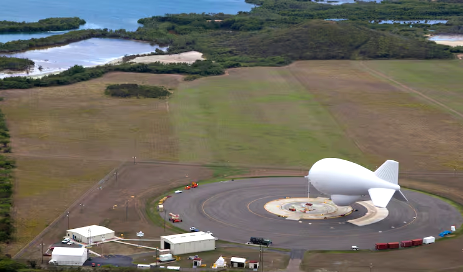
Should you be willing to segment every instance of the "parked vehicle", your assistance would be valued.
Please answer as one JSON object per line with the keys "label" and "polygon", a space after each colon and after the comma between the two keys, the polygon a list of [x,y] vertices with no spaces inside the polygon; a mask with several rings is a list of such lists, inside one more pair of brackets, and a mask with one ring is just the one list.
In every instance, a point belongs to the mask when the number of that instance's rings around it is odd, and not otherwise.
{"label": "parked vehicle", "polygon": [[69,245],[73,245],[75,243],[72,241],[70,241],[66,244]]}
{"label": "parked vehicle", "polygon": [[170,219],[169,217],[169,221],[172,221],[170,222],[175,223],[182,222],[182,219],[181,219],[179,214],[177,214],[169,213]]}
{"label": "parked vehicle", "polygon": [[352,246],[352,248],[351,246],[352,250],[357,250],[355,251],[359,250],[358,246]]}
{"label": "parked vehicle", "polygon": [[63,244],[66,244],[71,241],[69,238],[66,238],[60,242]]}
{"label": "parked vehicle", "polygon": [[424,244],[428,244],[435,243],[435,237],[431,236],[423,238],[423,242]]}
{"label": "parked vehicle", "polygon": [[251,237],[249,243],[254,244],[260,245],[264,245],[268,247],[269,246],[272,244],[272,241],[268,239],[257,237]]}
{"label": "parked vehicle", "polygon": [[199,232],[198,228],[197,230],[194,226],[192,227],[190,227],[190,232]]}

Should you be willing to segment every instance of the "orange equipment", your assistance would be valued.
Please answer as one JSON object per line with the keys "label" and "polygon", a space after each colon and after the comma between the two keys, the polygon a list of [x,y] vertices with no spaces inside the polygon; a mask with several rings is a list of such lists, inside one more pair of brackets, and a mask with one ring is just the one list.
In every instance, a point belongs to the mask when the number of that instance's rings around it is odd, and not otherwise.
{"label": "orange equipment", "polygon": [[179,218],[181,217],[177,214],[169,213],[170,216],[169,221],[172,221],[170,222],[175,223],[182,222],[182,219]]}
{"label": "orange equipment", "polygon": [[198,183],[196,182],[192,182],[191,187],[193,188],[197,188],[198,187]]}
{"label": "orange equipment", "polygon": [[190,190],[191,188],[189,185],[185,186],[184,190],[185,189],[186,190]]}

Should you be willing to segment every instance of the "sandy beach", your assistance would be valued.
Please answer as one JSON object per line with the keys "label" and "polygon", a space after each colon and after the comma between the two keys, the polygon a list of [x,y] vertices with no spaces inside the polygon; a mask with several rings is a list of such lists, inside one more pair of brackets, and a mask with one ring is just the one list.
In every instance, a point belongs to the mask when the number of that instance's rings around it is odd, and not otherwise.
{"label": "sandy beach", "polygon": [[446,45],[454,47],[457,46],[463,46],[463,40],[454,40],[450,41],[448,40],[434,40],[434,42],[436,42],[438,44]]}
{"label": "sandy beach", "polygon": [[[198,60],[205,60],[202,56],[203,54],[199,52],[195,51],[183,52],[185,53],[166,55],[154,55],[144,56],[138,57],[128,62],[131,63],[151,63],[155,62],[168,63],[186,63],[191,64]],[[122,63],[122,57],[111,61],[107,64],[117,65]]]}

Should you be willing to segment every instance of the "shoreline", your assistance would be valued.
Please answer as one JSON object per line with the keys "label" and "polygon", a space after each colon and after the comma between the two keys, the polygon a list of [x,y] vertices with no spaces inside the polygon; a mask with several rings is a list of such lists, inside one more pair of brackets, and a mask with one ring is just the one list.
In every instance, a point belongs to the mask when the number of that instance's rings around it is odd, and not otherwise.
{"label": "shoreline", "polygon": [[[190,51],[177,54],[153,55],[149,55],[154,52],[143,53],[139,56],[127,62],[128,63],[152,63],[156,62],[167,63],[186,63],[191,64],[198,60],[204,60],[202,52],[193,51]],[[100,66],[111,65],[118,65],[123,63],[122,61],[125,56],[120,57],[109,60],[105,63],[88,66],[84,66],[84,68],[91,68]],[[45,76],[58,74],[65,71],[70,68],[68,68],[65,70],[52,71],[34,75],[22,76],[33,79],[39,79]],[[7,74],[0,71],[0,79],[15,76],[14,74]],[[22,71],[23,73],[26,71]]]}

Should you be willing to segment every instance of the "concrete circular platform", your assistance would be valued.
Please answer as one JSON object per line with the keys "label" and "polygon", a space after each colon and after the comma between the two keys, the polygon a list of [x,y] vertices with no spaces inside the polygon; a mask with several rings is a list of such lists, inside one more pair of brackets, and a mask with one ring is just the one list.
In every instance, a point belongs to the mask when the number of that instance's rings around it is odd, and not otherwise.
{"label": "concrete circular platform", "polygon": [[[349,206],[343,207],[336,206],[329,198],[319,197],[317,198],[291,198],[277,199],[269,202],[264,205],[265,210],[279,216],[297,220],[301,219],[308,220],[314,219],[318,220],[323,219],[328,219],[342,217],[350,214],[353,210],[353,208]],[[295,208],[295,212],[290,210],[291,207]]]}
{"label": "concrete circular platform", "polygon": [[[203,231],[211,231],[218,239],[241,243],[247,243],[250,237],[262,237],[272,239],[274,247],[296,249],[345,250],[354,245],[358,246],[362,249],[373,249],[375,243],[390,242],[397,242],[429,236],[439,238],[438,234],[454,225],[458,228],[463,222],[461,215],[453,206],[439,199],[426,194],[408,190],[402,190],[410,202],[403,202],[393,199],[388,206],[389,213],[385,219],[376,223],[359,227],[348,222],[366,215],[368,209],[358,203],[351,205],[354,211],[347,216],[334,218],[327,220],[289,220],[269,212],[264,207],[268,202],[288,197],[303,198],[307,196],[307,179],[302,178],[258,178],[227,181],[201,185],[197,188],[173,195],[163,204],[168,213],[180,214],[184,222],[175,224],[187,232],[192,225]],[[318,193],[312,186],[310,190],[311,197],[328,197]],[[358,201],[366,201],[370,199],[362,199]]]}

